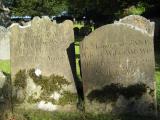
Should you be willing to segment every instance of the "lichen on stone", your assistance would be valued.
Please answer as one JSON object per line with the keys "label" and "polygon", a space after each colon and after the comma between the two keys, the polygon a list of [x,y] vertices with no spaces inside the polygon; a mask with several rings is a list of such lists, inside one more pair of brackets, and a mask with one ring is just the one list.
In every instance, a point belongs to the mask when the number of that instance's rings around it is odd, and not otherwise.
{"label": "lichen on stone", "polygon": [[15,76],[14,82],[14,86],[17,88],[21,88],[25,89],[27,85],[26,79],[27,80],[26,70],[20,70]]}
{"label": "lichen on stone", "polygon": [[59,105],[72,104],[76,104],[77,100],[77,95],[74,93],[72,93],[68,91],[64,91],[62,95],[63,97],[60,98],[58,102]]}
{"label": "lichen on stone", "polygon": [[77,99],[77,95],[75,93],[71,93],[71,92],[65,90],[64,87],[70,85],[71,83],[69,82],[62,76],[55,75],[53,74],[49,76],[45,76],[41,75],[37,76],[35,73],[35,69],[31,69],[27,71],[25,70],[20,70],[16,75],[15,80],[15,84],[14,84],[16,88],[20,89],[23,88],[26,92],[28,87],[27,87],[29,83],[28,81],[32,79],[33,80],[32,82],[36,85],[34,86],[39,86],[41,90],[39,91],[42,93],[40,93],[38,98],[33,96],[37,96],[37,92],[32,91],[34,92],[33,93],[29,92],[24,93],[26,94],[26,101],[31,104],[38,103],[43,100],[44,101],[49,102],[53,104],[63,105],[68,104],[76,103]]}

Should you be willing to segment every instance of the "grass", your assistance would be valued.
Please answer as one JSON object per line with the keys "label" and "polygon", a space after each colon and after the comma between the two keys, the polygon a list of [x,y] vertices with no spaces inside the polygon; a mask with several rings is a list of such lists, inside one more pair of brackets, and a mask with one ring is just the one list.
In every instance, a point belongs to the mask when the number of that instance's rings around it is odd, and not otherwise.
{"label": "grass", "polygon": [[74,27],[76,27],[80,29],[80,28],[84,27],[84,22],[83,24],[79,23],[75,24],[74,23]]}
{"label": "grass", "polygon": [[156,70],[155,74],[156,82],[156,88],[157,92],[156,90],[157,94],[157,100],[159,107],[160,105],[160,55],[158,54],[155,55],[156,65]]}
{"label": "grass", "polygon": [[156,83],[157,91],[157,101],[160,106],[160,71],[157,71],[155,75],[156,79]]}
{"label": "grass", "polygon": [[79,64],[80,56],[79,43],[80,42],[75,42],[75,47],[76,61],[76,72],[79,79],[80,80],[81,79],[80,72],[80,68]]}
{"label": "grass", "polygon": [[[76,27],[80,29],[85,26],[84,23],[77,23],[73,25],[75,26],[73,27]],[[91,26],[93,32],[95,30],[94,26]]]}
{"label": "grass", "polygon": [[5,73],[10,73],[10,60],[0,60],[0,71],[7,72]]}
{"label": "grass", "polygon": [[[129,115],[121,116],[116,116],[108,114],[95,114],[79,112],[72,112],[68,113],[64,112],[47,112],[39,110],[30,110],[32,111],[26,110],[20,110],[16,111],[14,115],[9,118],[15,118],[17,118],[13,120],[135,120],[135,119],[138,120],[156,120],[150,117],[143,117],[143,118],[140,116],[131,116],[133,115],[127,116]],[[14,119],[10,119],[12,120]]]}

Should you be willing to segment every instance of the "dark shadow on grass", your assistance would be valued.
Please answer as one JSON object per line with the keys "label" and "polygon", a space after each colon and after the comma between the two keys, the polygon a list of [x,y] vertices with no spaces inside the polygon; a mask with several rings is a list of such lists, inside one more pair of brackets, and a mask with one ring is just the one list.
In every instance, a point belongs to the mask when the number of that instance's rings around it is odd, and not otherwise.
{"label": "dark shadow on grass", "polygon": [[83,90],[83,88],[81,80],[77,77],[76,70],[76,59],[74,58],[76,58],[75,54],[74,50],[75,52],[74,43],[72,43],[71,45],[70,43],[69,49],[68,47],[67,52],[70,64],[72,71],[72,75],[73,73],[74,80],[77,90],[79,100],[78,107],[79,108],[81,109],[82,108],[84,107],[82,106],[81,105],[84,99]]}

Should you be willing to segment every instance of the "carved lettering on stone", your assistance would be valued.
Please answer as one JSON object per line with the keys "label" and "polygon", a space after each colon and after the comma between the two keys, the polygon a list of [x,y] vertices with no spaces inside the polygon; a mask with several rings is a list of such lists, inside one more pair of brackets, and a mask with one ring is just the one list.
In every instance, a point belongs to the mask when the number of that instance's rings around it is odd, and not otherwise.
{"label": "carved lettering on stone", "polygon": [[86,111],[93,112],[112,113],[121,114],[126,113],[131,113],[145,115],[156,115],[155,83],[154,76],[155,63],[154,59],[153,36],[153,24],[144,18],[137,16],[130,16],[112,24],[103,26],[99,28],[93,32],[83,40],[80,44],[80,53],[82,76],[85,99]]}

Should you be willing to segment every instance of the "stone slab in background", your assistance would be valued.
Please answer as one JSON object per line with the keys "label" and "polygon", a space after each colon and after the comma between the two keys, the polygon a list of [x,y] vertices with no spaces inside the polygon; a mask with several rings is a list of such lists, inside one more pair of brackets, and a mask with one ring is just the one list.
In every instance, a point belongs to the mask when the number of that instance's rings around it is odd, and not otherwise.
{"label": "stone slab in background", "polygon": [[[103,26],[99,28],[93,32],[83,40],[80,44],[80,54],[82,74],[83,85],[84,89],[85,103],[85,107],[87,112],[103,113],[124,114],[155,115],[157,110],[156,103],[155,90],[156,92],[154,75],[155,67],[154,53],[153,40],[153,29],[154,31],[153,23],[151,23],[143,17],[135,16],[129,16],[113,24]],[[135,21],[138,20],[138,23]]]}
{"label": "stone slab in background", "polygon": [[8,29],[1,26],[0,27],[0,60],[6,60],[10,59],[10,46],[9,33]]}

